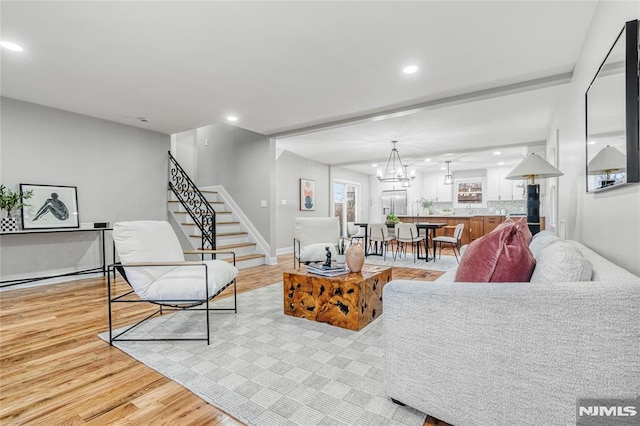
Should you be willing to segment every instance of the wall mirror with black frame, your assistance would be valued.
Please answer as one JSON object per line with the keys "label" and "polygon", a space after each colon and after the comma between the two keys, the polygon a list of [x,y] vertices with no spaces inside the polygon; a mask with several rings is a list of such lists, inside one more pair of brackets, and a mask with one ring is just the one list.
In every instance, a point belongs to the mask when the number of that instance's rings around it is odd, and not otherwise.
{"label": "wall mirror with black frame", "polygon": [[586,192],[595,192],[618,187],[630,183],[640,182],[639,102],[639,89],[638,78],[639,70],[638,55],[639,49],[638,20],[627,22],[607,54],[586,93]]}

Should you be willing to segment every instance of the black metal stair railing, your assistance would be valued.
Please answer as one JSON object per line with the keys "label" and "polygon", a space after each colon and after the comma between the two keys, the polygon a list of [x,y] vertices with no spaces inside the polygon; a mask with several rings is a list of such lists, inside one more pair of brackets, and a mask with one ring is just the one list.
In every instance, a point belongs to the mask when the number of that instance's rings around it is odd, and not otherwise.
{"label": "black metal stair railing", "polygon": [[169,151],[169,187],[176,196],[201,232],[202,238],[202,243],[201,247],[204,249],[216,249],[216,232],[215,228],[216,220],[216,212],[208,201],[195,184],[176,160]]}

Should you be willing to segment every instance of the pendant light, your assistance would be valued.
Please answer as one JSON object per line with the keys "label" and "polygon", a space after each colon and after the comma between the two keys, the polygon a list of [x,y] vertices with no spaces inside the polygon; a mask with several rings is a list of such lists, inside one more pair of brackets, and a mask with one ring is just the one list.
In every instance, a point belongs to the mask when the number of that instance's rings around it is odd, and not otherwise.
{"label": "pendant light", "polygon": [[444,184],[447,185],[452,185],[453,183],[452,174],[451,176],[450,169],[450,162],[452,161],[446,161],[447,173],[444,178]]}

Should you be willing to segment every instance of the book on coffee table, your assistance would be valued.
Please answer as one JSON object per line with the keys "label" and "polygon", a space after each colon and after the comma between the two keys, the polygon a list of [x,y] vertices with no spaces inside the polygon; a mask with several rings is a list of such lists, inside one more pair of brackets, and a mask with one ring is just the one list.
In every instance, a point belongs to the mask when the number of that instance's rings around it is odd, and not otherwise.
{"label": "book on coffee table", "polygon": [[327,276],[335,276],[345,274],[349,272],[344,266],[335,266],[333,265],[329,267],[322,265],[307,265],[307,271],[314,274],[318,275]]}

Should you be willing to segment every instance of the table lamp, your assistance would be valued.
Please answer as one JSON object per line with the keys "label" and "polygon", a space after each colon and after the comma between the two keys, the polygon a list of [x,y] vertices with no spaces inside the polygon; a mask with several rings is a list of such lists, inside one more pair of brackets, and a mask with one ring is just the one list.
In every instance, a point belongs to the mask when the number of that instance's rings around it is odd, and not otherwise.
{"label": "table lamp", "polygon": [[540,230],[540,219],[539,208],[540,204],[539,197],[539,184],[536,183],[536,178],[547,178],[561,176],[563,173],[535,153],[531,153],[526,156],[524,160],[513,169],[505,178],[509,180],[518,180],[527,179],[527,223],[533,235],[537,234]]}
{"label": "table lamp", "polygon": [[587,163],[587,173],[591,175],[606,175],[605,180],[600,180],[600,188],[613,185],[616,179],[612,179],[611,174],[615,172],[624,172],[626,169],[626,159],[624,154],[616,148],[607,145],[606,147],[599,151],[593,159]]}

